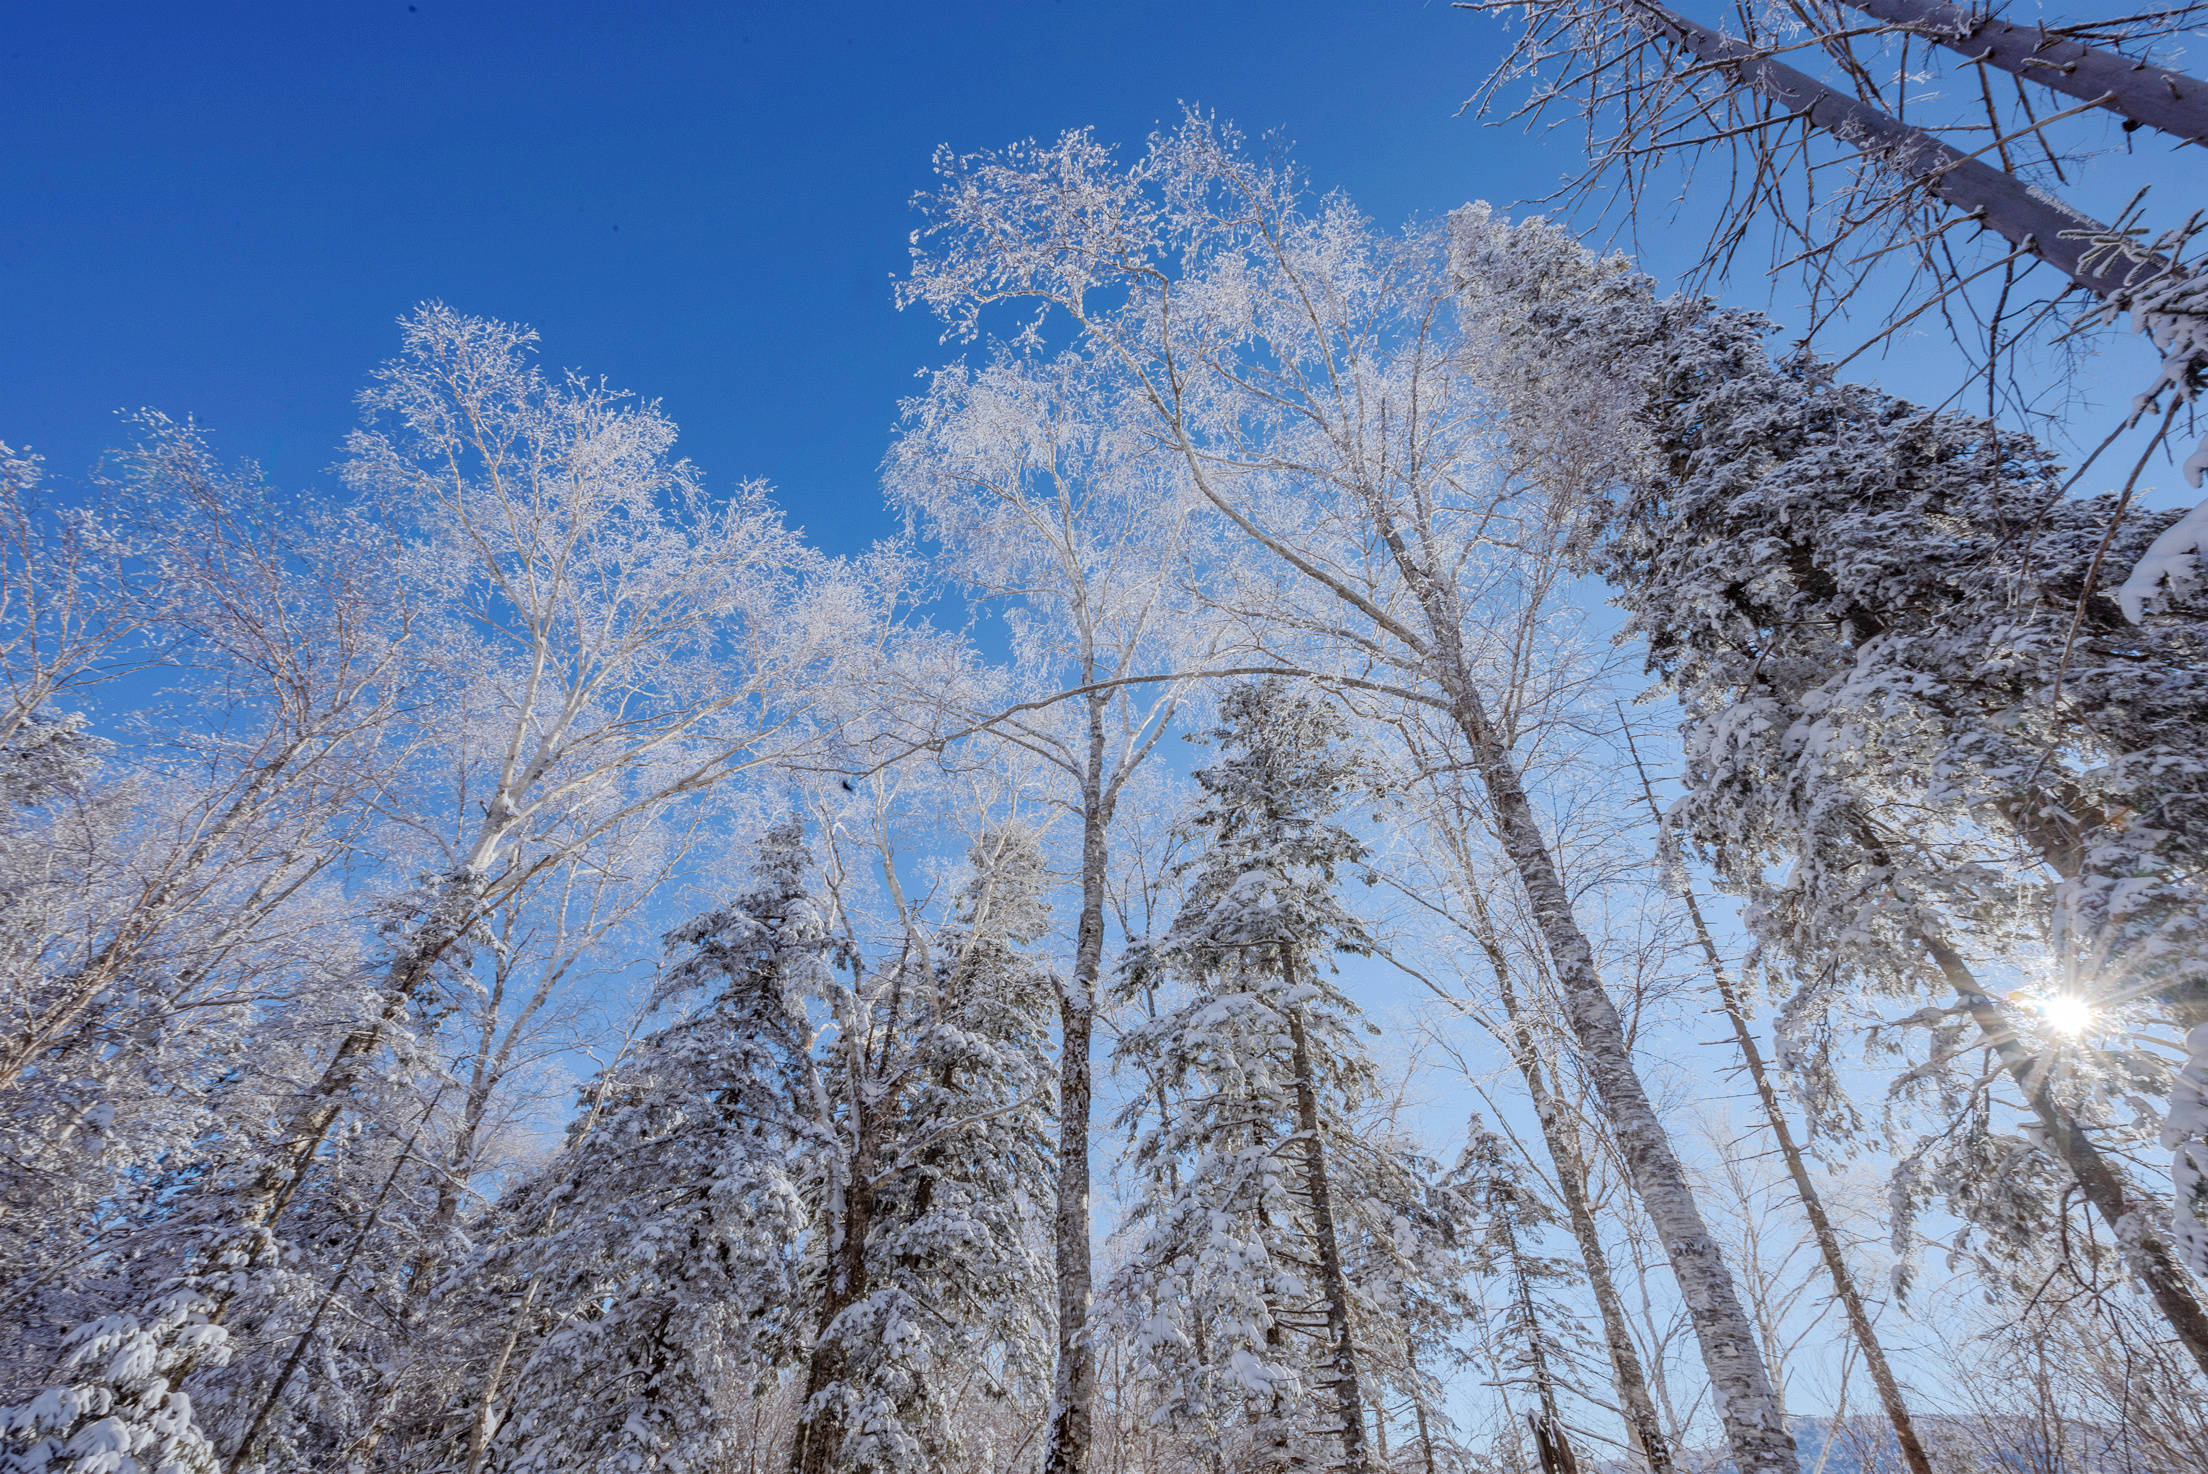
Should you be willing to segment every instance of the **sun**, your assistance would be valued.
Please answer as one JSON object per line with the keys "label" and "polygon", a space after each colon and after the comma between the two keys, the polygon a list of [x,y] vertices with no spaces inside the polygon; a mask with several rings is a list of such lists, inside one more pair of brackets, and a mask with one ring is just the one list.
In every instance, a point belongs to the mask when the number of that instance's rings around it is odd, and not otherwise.
{"label": "sun", "polygon": [[2089,1000],[2070,994],[2049,994],[2038,1000],[2037,1006],[2046,1024],[2053,1032],[2074,1038],[2083,1036],[2093,1026],[2097,1011]]}

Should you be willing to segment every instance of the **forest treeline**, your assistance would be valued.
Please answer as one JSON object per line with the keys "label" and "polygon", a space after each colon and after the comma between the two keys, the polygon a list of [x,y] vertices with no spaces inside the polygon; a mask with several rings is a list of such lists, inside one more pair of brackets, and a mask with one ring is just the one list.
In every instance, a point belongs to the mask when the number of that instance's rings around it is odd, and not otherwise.
{"label": "forest treeline", "polygon": [[2094,494],[2041,438],[1971,410],[1904,403],[1749,313],[1656,282],[1550,220],[1474,206],[1391,230],[1198,111],[1126,154],[1083,133],[938,161],[899,297],[962,344],[901,408],[882,483],[902,535],[841,558],[809,545],[760,485],[708,488],[657,403],[539,367],[529,331],[425,303],[369,383],[331,488],[275,488],[186,423],[143,412],[89,497],[48,496],[36,457],[0,450],[0,916],[0,1468],[60,1471],[1135,1471],[1704,1469],[2193,1469],[2208,1465],[2208,591],[2178,533],[2199,516]]}

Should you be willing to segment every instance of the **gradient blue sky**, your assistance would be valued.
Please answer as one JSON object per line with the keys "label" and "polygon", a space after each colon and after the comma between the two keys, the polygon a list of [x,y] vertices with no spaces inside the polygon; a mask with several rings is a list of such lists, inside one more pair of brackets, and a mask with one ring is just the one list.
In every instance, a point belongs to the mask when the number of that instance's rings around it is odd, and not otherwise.
{"label": "gradient blue sky", "polygon": [[889,291],[936,144],[971,149],[1090,123],[1106,138],[1133,141],[1196,101],[1256,132],[1280,129],[1320,185],[1342,188],[1382,220],[1541,192],[1569,158],[1453,114],[1498,51],[1499,29],[1436,0],[905,5],[375,3],[299,5],[14,5],[0,45],[0,439],[41,450],[57,478],[78,476],[118,437],[114,410],[145,405],[200,418],[227,452],[257,456],[289,485],[323,474],[354,414],[350,397],[397,341],[392,319],[422,297],[536,325],[548,359],[663,399],[714,484],[766,476],[799,521],[839,551],[887,530],[874,472],[914,370],[945,355],[930,320],[893,310]]}

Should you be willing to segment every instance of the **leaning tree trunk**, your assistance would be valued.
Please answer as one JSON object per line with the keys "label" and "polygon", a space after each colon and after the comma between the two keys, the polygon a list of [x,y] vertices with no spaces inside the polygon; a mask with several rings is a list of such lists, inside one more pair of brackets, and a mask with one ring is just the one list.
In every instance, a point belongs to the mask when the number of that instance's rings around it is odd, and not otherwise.
{"label": "leaning tree trunk", "polygon": [[[1306,1186],[1318,1256],[1319,1276],[1324,1303],[1334,1392],[1341,1423],[1342,1470],[1349,1474],[1366,1474],[1370,1467],[1365,1447],[1364,1406],[1352,1334],[1348,1286],[1331,1199],[1315,1082],[1315,1069],[1302,1007],[1291,1004],[1286,1010],[1292,1046],[1292,1068],[1297,1104],[1298,1132],[1302,1139]],[[1280,959],[1283,985],[1292,992],[1295,985],[1294,963],[1283,946]]]}
{"label": "leaning tree trunk", "polygon": [[385,973],[375,1017],[349,1031],[280,1132],[269,1159],[248,1194],[241,1219],[248,1227],[265,1227],[280,1216],[368,1066],[442,960],[462,940],[476,916],[483,892],[483,871],[472,864],[449,877],[428,915],[418,924]]}
{"label": "leaning tree trunk", "polygon": [[[1932,1474],[1931,1462],[1915,1430],[1909,1409],[1877,1335],[1824,1205],[1793,1135],[1749,1023],[1744,1005],[1708,929],[1690,884],[1681,886],[1682,900],[1768,1127],[1776,1141],[1830,1279],[1879,1396],[1910,1474]],[[1629,729],[1625,737],[1649,812],[1660,827],[1663,817]]]}
{"label": "leaning tree trunk", "polygon": [[1911,1474],[1933,1474],[1929,1457],[1915,1430],[1906,1401],[1874,1329],[1865,1304],[1800,1149],[1793,1136],[1746,1017],[1738,992],[1728,975],[1690,890],[1684,897],[1691,924],[1711,970],[1711,975],[1769,1128],[1777,1144],[1826,1268]]}
{"label": "leaning tree trunk", "polygon": [[306,746],[306,738],[295,738],[259,767],[234,800],[202,830],[188,853],[175,862],[149,892],[137,900],[109,938],[84,965],[64,978],[59,996],[29,1017],[0,1046],[0,1090],[13,1086],[26,1069],[74,1023],[99,995],[131,967],[184,900],[190,882],[238,830],[265,812],[279,781]]}
{"label": "leaning tree trunk", "polygon": [[[1631,1181],[1650,1216],[1683,1294],[1739,1474],[1796,1474],[1800,1465],[1757,1341],[1717,1244],[1704,1223],[1689,1183],[1634,1066],[1622,1020],[1599,975],[1591,946],[1578,922],[1511,756],[1492,727],[1453,638],[1448,649],[1453,717],[1470,744],[1489,795],[1502,845],[1517,869],[1559,983],[1583,1065],[1594,1084]],[[1446,639],[1454,630],[1435,618],[1430,625]]]}
{"label": "leaning tree trunk", "polygon": [[[1653,0],[1609,0],[1643,30],[1672,41],[1710,68],[1730,75],[1818,128],[1824,129],[2070,278],[2072,282],[2126,313],[2163,356],[2159,374],[2147,391],[2135,398],[2135,416],[2167,390],[2179,404],[2191,399],[2197,379],[2208,366],[2208,274],[2117,233],[2049,194],[1859,100],[1833,91],[1752,46],[1685,19]],[[2135,622],[2174,560],[2195,554],[2208,539],[2208,502],[2159,535],[2127,578],[2118,597]],[[2174,102],[2200,107],[2200,84],[2168,73],[2162,84]],[[2208,441],[2202,441],[2182,467],[2195,487],[2208,478]]]}
{"label": "leaning tree trunk", "polygon": [[[200,1252],[202,1267],[230,1255],[242,1262],[259,1262],[273,1251],[271,1230],[306,1177],[307,1170],[370,1060],[440,960],[466,933],[481,897],[482,873],[472,862],[491,857],[514,823],[487,825],[470,856],[472,866],[450,876],[430,912],[417,926],[386,972],[377,1017],[349,1032],[318,1079],[283,1125],[263,1167],[245,1191],[230,1233],[219,1243]],[[233,1277],[233,1284],[212,1295],[206,1317],[209,1325],[222,1325],[236,1296]],[[198,1351],[185,1358],[178,1382],[199,1366]]]}
{"label": "leaning tree trunk", "polygon": [[[1687,1304],[1738,1474],[1798,1474],[1799,1463],[1751,1325],[1715,1241],[1702,1220],[1690,1186],[1634,1067],[1623,1023],[1601,980],[1590,943],[1580,927],[1509,750],[1490,722],[1462,647],[1462,623],[1452,598],[1411,552],[1394,520],[1387,494],[1367,486],[1361,490],[1378,532],[1419,607],[1433,645],[1408,640],[1447,698],[1440,705],[1468,741],[1494,811],[1498,835],[1521,880],[1562,990],[1580,1054],[1612,1125],[1629,1178],[1651,1216]],[[1273,542],[1214,487],[1178,413],[1152,391],[1201,494],[1237,525],[1321,584],[1335,587],[1326,575]]]}
{"label": "leaning tree trunk", "polygon": [[224,1464],[224,1474],[239,1474],[256,1440],[283,1397],[374,1229],[380,1225],[382,1211],[397,1181],[410,1160],[421,1133],[428,1125],[437,1103],[434,1099],[393,1163],[371,1205],[369,1213],[356,1232],[307,1325],[299,1332],[277,1376],[262,1396],[255,1413]]}
{"label": "leaning tree trunk", "polygon": [[1096,992],[1102,962],[1109,806],[1104,787],[1106,693],[1091,693],[1087,700],[1088,754],[1082,781],[1083,817],[1081,895],[1072,975],[1062,995],[1058,1185],[1054,1224],[1057,1307],[1057,1353],[1043,1474],[1086,1474],[1093,1435],[1093,1411],[1098,1379],[1090,1316],[1093,1288],[1090,1235],[1089,1128],[1092,1096],[1091,1051]]}
{"label": "leaning tree trunk", "polygon": [[[2064,1164],[2123,1249],[2127,1262],[2194,1361],[2208,1374],[2208,1320],[2168,1242],[2152,1228],[2143,1212],[2146,1203],[2130,1201],[2121,1175],[2098,1151],[2074,1115],[2053,1098],[2047,1074],[2037,1057],[2025,1051],[1997,1001],[1982,988],[1961,954],[1936,933],[1919,928],[1914,935],[1977,1024],[1986,1046],[1993,1049],[2024,1094],[2046,1133],[2047,1149]],[[1868,823],[1858,814],[1852,826],[1868,860],[1890,877],[1899,869]],[[1908,888],[1889,880],[1894,896],[1906,907],[1916,903]]]}
{"label": "leaning tree trunk", "polygon": [[2168,269],[2171,263],[2095,247],[2107,228],[2039,189],[1853,97],[1833,91],[1747,42],[1728,37],[1679,15],[1654,0],[1611,0],[1612,7],[1646,31],[1675,43],[1712,69],[1730,76],[1817,127],[1842,138],[1894,172],[1914,180],[1940,201],[1976,218],[2022,250],[2051,265],[2098,296],[2108,297]]}
{"label": "leaning tree trunk", "polygon": [[1589,1203],[1585,1160],[1577,1134],[1551,1089],[1541,1066],[1535,1040],[1482,898],[1475,891],[1472,897],[1481,931],[1477,938],[1493,970],[1511,1034],[1510,1043],[1553,1164],[1569,1222],[1602,1322],[1621,1413],[1630,1438],[1652,1474],[1672,1474],[1674,1463],[1630,1329],[1629,1317],[1616,1287]]}
{"label": "leaning tree trunk", "polygon": [[2053,1098],[2047,1069],[2022,1046],[1995,999],[1985,992],[1961,956],[1937,936],[1919,931],[1918,938],[1971,1015],[1985,1041],[2026,1096],[2043,1129],[2048,1148],[2063,1163],[2124,1250],[2124,1256],[2177,1337],[2204,1373],[2208,1373],[2208,1319],[2167,1243],[2146,1221],[2147,1202],[2130,1200],[2122,1177],[2098,1150],[2074,1115]]}
{"label": "leaning tree trunk", "polygon": [[1972,62],[1988,64],[2061,93],[2107,109],[2137,125],[2149,126],[2197,144],[2208,145],[2208,82],[2030,27],[2016,25],[1980,10],[1968,10],[1942,0],[1842,0],[1852,8],[1959,53]]}

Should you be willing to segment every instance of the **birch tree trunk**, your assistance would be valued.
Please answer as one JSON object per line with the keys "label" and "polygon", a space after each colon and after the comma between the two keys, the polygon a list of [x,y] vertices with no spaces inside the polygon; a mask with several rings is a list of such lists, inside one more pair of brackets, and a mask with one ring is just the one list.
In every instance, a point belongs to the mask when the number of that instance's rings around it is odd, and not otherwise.
{"label": "birch tree trunk", "polygon": [[497,1412],[499,1396],[506,1371],[534,1308],[542,1283],[541,1272],[532,1277],[485,1378],[478,1405],[468,1424],[466,1474],[480,1474],[492,1440],[502,1421]]}
{"label": "birch tree trunk", "polygon": [[[1652,1216],[1687,1304],[1739,1474],[1798,1474],[1799,1464],[1752,1328],[1674,1151],[1637,1075],[1621,1019],[1603,984],[1509,750],[1487,717],[1463,649],[1461,613],[1438,560],[1422,560],[1408,548],[1394,509],[1395,490],[1409,476],[1422,527],[1433,526],[1431,488],[1416,482],[1417,467],[1390,466],[1384,483],[1364,468],[1327,474],[1354,487],[1372,527],[1411,593],[1425,625],[1425,640],[1320,566],[1268,534],[1214,484],[1211,465],[1193,441],[1177,369],[1160,384],[1119,344],[1200,494],[1239,528],[1306,578],[1379,621],[1441,690],[1427,702],[1445,711],[1467,740],[1494,811],[1498,835],[1520,878],[1563,992],[1575,1039],[1616,1135],[1633,1186]],[[1352,438],[1370,406],[1344,406],[1337,432]],[[1330,335],[1307,292],[1302,298],[1323,338]]]}
{"label": "birch tree trunk", "polygon": [[1733,1455],[1742,1474],[1798,1474],[1795,1445],[1781,1418],[1776,1394],[1719,1247],[1703,1221],[1689,1183],[1639,1078],[1621,1019],[1598,974],[1591,946],[1579,925],[1515,766],[1496,735],[1451,640],[1452,714],[1470,744],[1489,795],[1503,847],[1517,869],[1565,998],[1568,1020],[1637,1194],[1650,1214],[1686,1303]]}
{"label": "birch tree trunk", "polygon": [[1555,1170],[1567,1216],[1601,1318],[1615,1386],[1629,1436],[1652,1474],[1670,1474],[1675,1466],[1631,1332],[1628,1316],[1617,1288],[1589,1205],[1585,1159],[1576,1130],[1550,1089],[1515,987],[1498,949],[1487,946],[1512,1034],[1513,1048]]}
{"label": "birch tree trunk", "polygon": [[1102,963],[1108,830],[1112,805],[1104,781],[1106,692],[1086,697],[1088,751],[1081,779],[1082,823],[1081,899],[1072,975],[1062,995],[1058,1188],[1054,1225],[1057,1302],[1057,1353],[1043,1474],[1086,1474],[1092,1440],[1097,1371],[1090,1317],[1093,1288],[1090,1224],[1089,1128],[1092,1094],[1091,1052],[1096,990]]}
{"label": "birch tree trunk", "polygon": [[0,1091],[12,1086],[22,1074],[138,956],[172,914],[194,876],[202,870],[231,835],[265,811],[270,792],[308,743],[303,736],[285,745],[275,756],[255,769],[243,790],[199,835],[190,849],[136,902],[112,936],[87,963],[66,979],[62,993],[0,1046]]}
{"label": "birch tree trunk", "polygon": [[[1910,1474],[1933,1474],[1929,1457],[1915,1431],[1909,1409],[1873,1326],[1854,1277],[1792,1131],[1751,1030],[1743,1003],[1702,916],[1691,886],[1681,886],[1681,898],[1742,1059],[1752,1081],[1765,1121],[1777,1144],[1827,1272],[1875,1386]],[[1661,825],[1661,813],[1629,728],[1625,730],[1627,743],[1652,819]]]}
{"label": "birch tree trunk", "polygon": [[492,860],[505,832],[487,833],[470,854],[470,864],[448,878],[436,901],[386,971],[375,1018],[348,1031],[314,1085],[304,1092],[301,1104],[283,1126],[269,1160],[247,1196],[240,1222],[251,1227],[264,1227],[280,1216],[369,1062],[445,954],[463,938],[481,903],[485,872],[475,862]]}
{"label": "birch tree trunk", "polygon": [[1942,0],[1842,0],[1848,6],[1956,52],[1974,63],[1987,64],[2061,93],[2099,105],[2139,125],[2150,126],[2195,143],[2208,145],[2208,82],[2046,32],[2042,28],[2018,26],[1983,11],[1969,10]]}
{"label": "birch tree trunk", "polygon": [[[1333,1210],[1320,1126],[1314,1067],[1302,1008],[1292,1004],[1287,1010],[1306,1183],[1317,1247],[1336,1403],[1341,1422],[1342,1468],[1349,1474],[1368,1474],[1363,1401],[1352,1335],[1348,1289]],[[1285,948],[1280,958],[1284,984],[1294,989],[1294,968]]]}

